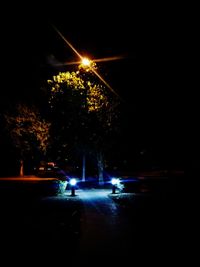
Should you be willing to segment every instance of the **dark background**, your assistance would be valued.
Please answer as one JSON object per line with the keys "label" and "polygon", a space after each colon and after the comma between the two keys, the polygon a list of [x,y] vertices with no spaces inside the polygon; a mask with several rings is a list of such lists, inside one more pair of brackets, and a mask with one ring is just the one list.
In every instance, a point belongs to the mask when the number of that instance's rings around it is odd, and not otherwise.
{"label": "dark background", "polygon": [[76,55],[59,36],[51,25],[56,26],[66,39],[71,42],[81,54],[86,54],[94,58],[101,58],[115,56],[124,56],[122,60],[98,63],[99,72],[118,94],[123,99],[121,125],[122,134],[118,147],[119,154],[127,154],[130,158],[134,155],[147,155],[167,165],[178,166],[183,165],[183,157],[185,149],[183,133],[183,91],[181,87],[180,54],[181,49],[180,38],[182,31],[182,22],[175,7],[161,6],[146,6],[138,7],[134,4],[118,3],[107,5],[103,2],[90,4],[83,3],[71,4],[66,2],[44,7],[34,6],[26,7],[22,9],[18,6],[15,12],[5,11],[5,18],[1,20],[1,63],[2,67],[1,76],[0,99],[1,111],[18,100],[23,100],[29,102],[40,101],[41,88],[44,82],[54,74],[60,71],[67,70],[71,67],[62,68],[53,66],[52,63],[78,60]]}

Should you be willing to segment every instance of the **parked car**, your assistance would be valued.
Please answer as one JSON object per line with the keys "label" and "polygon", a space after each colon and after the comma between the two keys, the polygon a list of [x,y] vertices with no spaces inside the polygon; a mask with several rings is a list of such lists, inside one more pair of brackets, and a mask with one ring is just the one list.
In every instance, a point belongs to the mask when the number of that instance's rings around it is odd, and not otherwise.
{"label": "parked car", "polygon": [[62,181],[69,181],[69,177],[64,170],[63,170],[55,164],[51,162],[49,162],[44,164],[44,163],[39,165],[39,166],[35,168],[35,175],[39,177],[48,178],[56,178]]}

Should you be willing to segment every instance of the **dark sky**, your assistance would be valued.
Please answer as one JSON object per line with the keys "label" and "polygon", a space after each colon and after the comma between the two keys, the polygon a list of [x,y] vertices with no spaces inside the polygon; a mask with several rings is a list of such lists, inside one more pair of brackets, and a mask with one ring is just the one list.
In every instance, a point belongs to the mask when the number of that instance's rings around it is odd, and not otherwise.
{"label": "dark sky", "polygon": [[[24,91],[28,91],[27,85],[22,79],[28,80],[31,89],[37,86],[37,82],[43,80],[48,73],[50,66],[49,62],[54,60],[62,62],[69,61],[73,61],[78,59],[75,53],[69,48],[55,31],[51,25],[55,25],[61,32],[74,46],[81,53],[90,55],[95,58],[100,58],[114,56],[124,56],[124,59],[112,62],[105,62],[98,65],[99,71],[113,88],[126,100],[137,105],[144,103],[148,105],[150,101],[157,103],[162,103],[160,108],[166,103],[175,99],[173,87],[177,90],[176,69],[178,59],[176,54],[178,49],[177,44],[177,39],[178,31],[170,13],[167,17],[163,10],[152,12],[153,7],[148,13],[144,8],[145,13],[139,12],[134,7],[115,4],[115,6],[109,8],[105,6],[97,5],[88,10],[83,4],[79,9],[76,5],[69,6],[69,9],[60,7],[50,12],[35,12],[23,13],[12,17],[2,24],[1,40],[4,71],[10,82],[15,84],[15,89],[11,89],[14,94],[22,93]],[[2,91],[3,94],[7,92]]]}
{"label": "dark sky", "polygon": [[57,68],[53,69],[49,63],[55,60],[61,62],[78,60],[74,52],[68,47],[52,27],[54,24],[69,42],[82,54],[86,53],[94,58],[100,58],[114,56],[124,56],[124,59],[118,61],[99,63],[99,71],[105,79],[124,100],[124,121],[125,129],[130,136],[135,131],[139,132],[150,146],[165,147],[174,147],[177,154],[182,148],[182,139],[181,134],[182,122],[182,94],[178,77],[179,71],[178,67],[179,39],[180,24],[172,9],[168,10],[163,6],[156,10],[154,6],[139,8],[131,4],[116,4],[107,6],[101,2],[88,6],[84,4],[69,4],[52,6],[49,10],[41,9],[28,9],[9,16],[1,24],[1,31],[2,61],[3,69],[2,76],[5,82],[0,91],[1,101],[4,105],[12,99],[26,99],[37,93],[43,81],[53,72],[59,72]]}

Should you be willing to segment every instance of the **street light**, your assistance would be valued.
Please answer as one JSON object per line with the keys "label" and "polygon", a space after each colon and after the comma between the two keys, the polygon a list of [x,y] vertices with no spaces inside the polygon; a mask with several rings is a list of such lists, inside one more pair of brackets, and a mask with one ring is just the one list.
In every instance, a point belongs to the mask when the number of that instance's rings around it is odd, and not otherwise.
{"label": "street light", "polygon": [[55,30],[65,42],[75,53],[79,58],[82,62],[82,64],[80,64],[80,66],[86,68],[86,72],[87,71],[91,70],[105,85],[109,88],[111,92],[115,94],[117,97],[121,98],[115,91],[104,79],[95,69],[96,64],[94,63],[96,62],[100,62],[113,60],[117,60],[122,58],[124,57],[113,57],[98,59],[92,61],[88,59],[81,56],[81,55],[75,48],[62,34],[54,25],[52,25]]}
{"label": "street light", "polygon": [[83,58],[82,60],[82,64],[85,66],[90,66],[91,62],[92,61],[87,58]]}
{"label": "street light", "polygon": [[94,72],[96,68],[96,63],[92,60],[88,59],[90,58],[84,57],[81,59],[81,61],[79,65],[79,69],[82,69],[87,72],[91,71]]}

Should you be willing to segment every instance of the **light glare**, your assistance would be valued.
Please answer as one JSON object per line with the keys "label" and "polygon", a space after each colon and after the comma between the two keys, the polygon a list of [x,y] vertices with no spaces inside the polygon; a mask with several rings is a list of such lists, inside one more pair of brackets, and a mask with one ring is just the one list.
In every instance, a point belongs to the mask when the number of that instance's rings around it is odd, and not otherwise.
{"label": "light glare", "polygon": [[114,185],[118,185],[120,182],[118,178],[112,178],[111,182],[113,186]]}
{"label": "light glare", "polygon": [[92,63],[91,62],[88,58],[83,58],[82,60],[82,64],[86,66],[88,66]]}
{"label": "light glare", "polygon": [[77,182],[76,179],[74,179],[74,178],[70,180],[70,185],[75,186]]}
{"label": "light glare", "polygon": [[[91,62],[92,61],[89,61],[89,65],[85,65],[83,62],[84,59],[79,53],[73,46],[61,33],[54,25],[53,27],[55,30],[60,36],[67,44],[76,54],[81,60],[83,65],[88,66],[90,66]],[[115,91],[103,78],[97,71],[92,68],[93,69],[91,69],[96,76],[108,87],[106,88],[109,88],[111,92],[115,94],[117,97],[121,98]],[[101,61],[106,61],[105,59]],[[117,59],[116,57],[115,59]]]}

